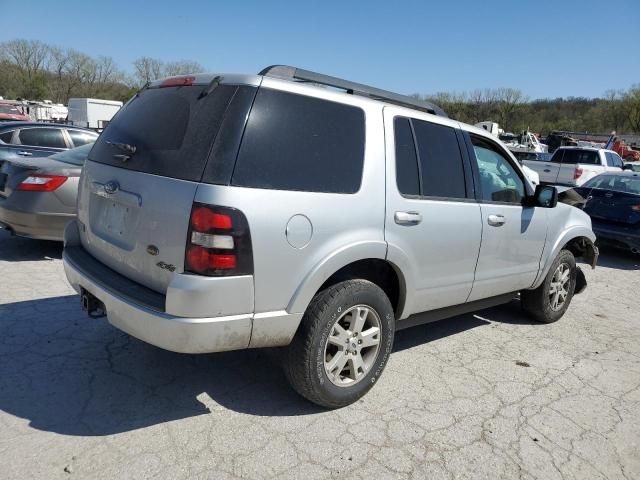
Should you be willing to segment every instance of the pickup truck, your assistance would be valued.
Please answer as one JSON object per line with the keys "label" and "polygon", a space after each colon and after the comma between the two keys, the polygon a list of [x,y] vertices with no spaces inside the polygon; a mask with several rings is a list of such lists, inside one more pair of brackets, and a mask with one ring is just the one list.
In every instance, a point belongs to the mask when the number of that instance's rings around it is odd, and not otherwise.
{"label": "pickup truck", "polygon": [[555,184],[573,186],[580,186],[590,179],[602,173],[610,171],[619,171],[623,170],[624,163],[621,157],[614,151],[589,147],[571,147],[559,147],[549,161],[533,160],[522,160],[523,165],[539,173],[541,184]]}

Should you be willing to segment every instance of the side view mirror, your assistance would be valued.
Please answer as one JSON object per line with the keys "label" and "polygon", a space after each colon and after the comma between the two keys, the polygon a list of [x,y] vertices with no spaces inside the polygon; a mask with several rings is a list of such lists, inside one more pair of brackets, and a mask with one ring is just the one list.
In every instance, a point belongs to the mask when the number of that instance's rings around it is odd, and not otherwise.
{"label": "side view mirror", "polygon": [[633,170],[633,166],[629,164],[624,164],[622,168],[624,170]]}
{"label": "side view mirror", "polygon": [[558,194],[557,190],[555,186],[549,185],[537,185],[533,196],[528,198],[527,201],[528,206],[540,207],[545,208],[556,208],[558,201]]}

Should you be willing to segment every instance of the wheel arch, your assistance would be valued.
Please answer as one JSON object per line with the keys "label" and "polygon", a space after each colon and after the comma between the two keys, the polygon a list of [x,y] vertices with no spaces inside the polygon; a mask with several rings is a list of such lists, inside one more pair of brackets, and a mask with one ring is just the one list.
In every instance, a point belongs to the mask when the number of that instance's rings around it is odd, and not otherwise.
{"label": "wheel arch", "polygon": [[362,278],[373,282],[385,291],[391,302],[397,317],[404,307],[406,299],[406,280],[400,268],[386,259],[386,242],[375,242],[364,245],[352,246],[334,253],[317,264],[305,278],[289,303],[287,311],[293,313],[303,313],[315,295],[320,291],[338,282],[352,278]]}
{"label": "wheel arch", "polygon": [[554,243],[549,254],[545,256],[544,263],[534,283],[531,288],[537,288],[544,280],[554,260],[562,249],[566,249],[572,252],[576,258],[582,258],[590,264],[592,268],[595,268],[598,256],[598,250],[595,244],[595,236],[590,228],[580,226],[575,226],[563,232]]}

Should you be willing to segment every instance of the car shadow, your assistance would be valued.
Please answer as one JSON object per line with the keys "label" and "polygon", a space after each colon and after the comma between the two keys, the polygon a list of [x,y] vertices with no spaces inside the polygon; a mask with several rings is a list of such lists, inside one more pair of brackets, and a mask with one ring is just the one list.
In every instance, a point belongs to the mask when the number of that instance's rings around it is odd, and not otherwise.
{"label": "car shadow", "polygon": [[0,261],[33,261],[44,260],[61,259],[63,246],[62,242],[58,242],[42,240],[35,240],[21,237],[13,236],[6,230],[0,229]]}
{"label": "car shadow", "polygon": [[[89,319],[80,311],[77,295],[73,295],[0,305],[0,392],[0,409],[14,416],[27,419],[33,428],[67,435],[100,436],[129,431],[161,423],[207,414],[220,409],[257,416],[298,416],[318,413],[324,410],[299,397],[289,386],[278,363],[279,350],[250,350],[201,355],[188,355],[169,352],[144,343],[112,327],[104,320]],[[510,312],[510,305],[505,313],[496,308],[484,311],[481,316],[465,315],[397,332],[394,351],[400,351],[430,342],[496,321],[525,322],[520,310]],[[515,320],[506,320],[515,314]]]}
{"label": "car shadow", "polygon": [[597,266],[625,270],[640,270],[640,255],[631,253],[626,251],[604,246],[601,246]]}

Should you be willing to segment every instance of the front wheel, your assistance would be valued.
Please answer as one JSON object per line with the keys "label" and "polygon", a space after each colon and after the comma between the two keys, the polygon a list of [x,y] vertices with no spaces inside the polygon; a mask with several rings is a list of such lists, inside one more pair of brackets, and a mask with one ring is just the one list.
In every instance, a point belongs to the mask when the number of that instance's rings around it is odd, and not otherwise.
{"label": "front wheel", "polygon": [[324,407],[337,408],[353,403],[371,389],[383,371],[392,349],[395,329],[395,320],[392,306],[384,291],[372,282],[358,279],[341,282],[318,293],[311,302],[303,318],[299,329],[284,356],[284,368],[286,376],[295,390],[309,400]]}
{"label": "front wheel", "polygon": [[577,271],[574,255],[568,250],[562,250],[554,261],[542,284],[534,290],[526,290],[521,292],[521,301],[524,310],[537,321],[545,323],[552,323],[560,319],[568,309],[575,291]]}

